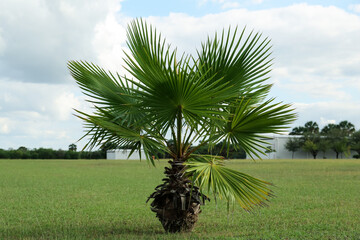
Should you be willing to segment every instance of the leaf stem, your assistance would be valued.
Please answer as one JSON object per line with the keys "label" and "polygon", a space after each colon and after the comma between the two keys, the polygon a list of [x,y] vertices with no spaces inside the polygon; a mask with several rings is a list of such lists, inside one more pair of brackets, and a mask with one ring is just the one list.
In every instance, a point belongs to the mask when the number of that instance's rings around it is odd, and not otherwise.
{"label": "leaf stem", "polygon": [[182,158],[183,155],[182,150],[181,136],[182,124],[182,105],[179,105],[179,108],[177,116],[177,148],[178,158]]}

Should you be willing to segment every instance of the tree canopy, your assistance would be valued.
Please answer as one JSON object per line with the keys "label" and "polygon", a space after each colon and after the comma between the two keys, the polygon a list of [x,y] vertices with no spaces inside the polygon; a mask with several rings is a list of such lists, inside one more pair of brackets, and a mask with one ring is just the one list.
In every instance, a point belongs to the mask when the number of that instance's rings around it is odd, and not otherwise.
{"label": "tree canopy", "polygon": [[[94,112],[90,114],[78,111],[77,116],[84,120],[89,140],[87,147],[103,146],[110,143],[120,147],[126,146],[134,151],[142,149],[145,153],[145,158],[152,164],[156,164],[153,157],[166,153],[171,155],[170,168],[166,168],[164,183],[158,186],[150,197],[154,201],[150,204],[166,230],[172,232],[183,228],[190,229],[190,223],[195,221],[201,196],[205,199],[204,191],[238,204],[246,210],[265,204],[271,194],[270,183],[225,167],[222,158],[217,155],[200,155],[194,153],[204,145],[215,146],[221,141],[227,152],[232,145],[236,149],[242,149],[250,156],[258,156],[258,152],[267,150],[262,139],[263,134],[285,132],[287,125],[295,119],[296,115],[291,106],[267,97],[272,84],[267,82],[272,61],[270,40],[259,33],[246,33],[246,29],[230,28],[205,41],[195,56],[177,52],[176,48],[172,48],[156,29],[142,20],[138,18],[129,24],[127,34],[129,51],[124,60],[126,69],[131,76],[122,76],[107,71],[94,64],[83,61],[70,61],[68,65],[73,77],[94,106]],[[182,219],[183,210],[190,214],[187,220]],[[174,205],[179,206],[174,213]],[[190,206],[187,211],[184,206]]]}
{"label": "tree canopy", "polygon": [[[319,151],[322,151],[325,158],[325,152],[330,149],[335,153],[337,159],[342,154],[349,154],[351,150],[357,151],[357,145],[359,141],[357,137],[358,132],[355,132],[355,126],[350,122],[345,120],[338,123],[339,124],[330,123],[326,125],[320,130],[317,123],[312,121],[306,122],[304,126],[294,127],[290,133],[290,135],[299,135],[303,136],[299,139],[299,143],[302,149],[312,154],[315,159]],[[289,139],[286,145],[286,148],[294,153],[292,149],[296,149],[293,142],[293,139]]]}

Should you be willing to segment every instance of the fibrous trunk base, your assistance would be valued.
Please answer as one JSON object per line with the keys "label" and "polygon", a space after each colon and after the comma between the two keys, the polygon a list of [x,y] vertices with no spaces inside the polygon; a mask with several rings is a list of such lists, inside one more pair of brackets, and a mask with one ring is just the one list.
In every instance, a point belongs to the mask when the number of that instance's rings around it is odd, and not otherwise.
{"label": "fibrous trunk base", "polygon": [[156,214],[166,232],[172,233],[181,232],[191,232],[194,227],[194,226],[198,219],[198,216],[201,212],[200,208],[200,204],[192,203],[193,206],[186,210],[172,209],[166,208],[166,207]]}
{"label": "fibrous trunk base", "polygon": [[191,232],[198,219],[198,217],[201,212],[200,205],[204,203],[205,200],[210,200],[200,192],[198,187],[192,185],[192,183],[184,173],[184,166],[181,162],[169,161],[171,168],[165,167],[165,173],[167,177],[163,179],[163,183],[155,188],[155,192],[151,194],[148,200],[153,199],[151,206],[151,210],[156,213],[157,218],[159,219],[166,232],[174,233],[179,232]]}

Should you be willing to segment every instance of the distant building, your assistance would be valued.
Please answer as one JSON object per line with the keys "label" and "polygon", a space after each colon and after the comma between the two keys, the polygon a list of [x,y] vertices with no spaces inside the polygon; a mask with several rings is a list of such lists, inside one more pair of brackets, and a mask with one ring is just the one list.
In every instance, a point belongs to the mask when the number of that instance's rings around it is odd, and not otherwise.
{"label": "distant building", "polygon": [[[266,147],[272,147],[270,148],[276,151],[268,153],[264,155],[258,152],[262,159],[292,159],[292,152],[288,151],[285,147],[285,145],[289,138],[299,138],[302,136],[290,135],[286,135],[275,134],[271,135],[267,135],[273,139],[262,139],[270,144],[261,144]],[[139,151],[135,151],[128,159],[128,156],[131,150],[129,149],[117,149],[113,150],[107,150],[107,159],[112,160],[139,160],[140,158]],[[300,148],[299,150],[294,153],[294,159],[311,159],[314,157],[308,152],[306,152]],[[336,154],[333,150],[329,150],[324,153],[320,151],[318,152],[317,157],[319,159],[325,158],[332,159],[336,159]],[[351,158],[356,153],[352,151],[348,157],[346,154],[340,154],[339,158]],[[141,154],[142,158],[145,159],[145,154],[142,149]],[[248,154],[245,158],[252,159]],[[254,157],[255,159],[259,159],[255,156]]]}
{"label": "distant building", "polygon": [[[134,151],[130,157],[129,156],[129,155],[131,151],[130,149],[114,149],[112,150],[108,150],[106,154],[106,158],[109,160],[138,160],[140,159],[140,155],[138,150]],[[145,159],[145,154],[143,150],[141,150],[141,158],[144,159]]]}
{"label": "distant building", "polygon": [[[258,152],[262,159],[291,159],[292,157],[292,152],[288,151],[285,147],[285,145],[289,138],[299,138],[302,136],[292,135],[285,135],[275,134],[271,135],[267,135],[273,139],[262,139],[265,141],[269,143],[270,144],[261,144],[264,146],[268,147],[270,146],[275,151],[264,155]],[[304,150],[300,148],[299,150],[294,153],[294,159],[312,159],[313,157],[309,152],[305,152]],[[318,152],[317,157],[319,159],[326,158],[330,159],[334,159],[336,158],[336,154],[333,150],[329,150],[324,153],[320,151]],[[343,153],[344,154],[340,154],[339,158],[352,158],[353,155],[357,153],[353,152],[350,152],[352,153],[348,156],[347,156]],[[251,157],[247,155],[247,159],[251,159]],[[255,159],[259,159],[255,156],[254,157]]]}

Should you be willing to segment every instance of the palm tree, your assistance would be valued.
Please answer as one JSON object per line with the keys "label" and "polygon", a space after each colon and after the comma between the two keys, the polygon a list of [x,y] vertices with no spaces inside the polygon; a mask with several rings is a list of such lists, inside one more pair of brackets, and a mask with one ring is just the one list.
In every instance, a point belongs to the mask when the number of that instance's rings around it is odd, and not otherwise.
{"label": "palm tree", "polygon": [[296,118],[290,105],[274,102],[273,98],[265,99],[272,85],[266,83],[271,64],[269,40],[258,33],[251,33],[246,38],[245,30],[239,31],[230,29],[205,42],[195,56],[183,54],[179,56],[154,28],[140,19],[132,21],[128,27],[127,34],[130,53],[125,57],[126,68],[132,78],[108,72],[93,64],[81,61],[70,61],[68,66],[72,75],[80,87],[94,105],[94,112],[90,114],[78,111],[78,116],[85,121],[87,132],[85,136],[89,136],[88,148],[98,147],[111,142],[119,147],[126,146],[133,151],[143,149],[146,158],[151,164],[155,164],[154,157],[167,152],[172,157],[165,169],[165,178],[148,200],[152,200],[151,207],[167,232],[191,231],[201,211],[200,207],[208,198],[208,194],[237,203],[246,210],[250,210],[257,206],[264,206],[271,195],[270,183],[225,167],[223,159],[215,155],[198,155],[194,153],[198,148],[207,144],[213,146],[217,143],[223,141],[225,150],[232,144],[236,147],[244,149],[248,155],[260,157],[259,153],[266,149],[260,134],[281,132]]}
{"label": "palm tree", "polygon": [[357,156],[358,154],[360,157],[360,130],[359,130],[355,132],[351,135],[350,141],[351,143],[351,149],[357,152]]}
{"label": "palm tree", "polygon": [[311,155],[312,155],[315,160],[318,153],[319,149],[319,148],[317,144],[318,143],[312,142],[314,141],[308,139],[308,140],[305,141],[303,146],[302,147],[305,151],[311,153]]}
{"label": "palm tree", "polygon": [[355,127],[352,123],[345,120],[343,121],[341,121],[338,125],[341,130],[344,134],[344,135],[348,137],[352,135],[355,131]]}
{"label": "palm tree", "polygon": [[330,123],[328,124],[322,128],[321,132],[319,132],[323,135],[329,135],[331,131],[333,131],[335,129],[339,129],[339,125]]}
{"label": "palm tree", "polygon": [[289,151],[292,152],[292,159],[294,159],[294,156],[295,152],[299,150],[301,146],[301,140],[297,138],[289,138],[285,144],[285,148]]}
{"label": "palm tree", "polygon": [[68,148],[70,152],[71,151],[75,151],[76,153],[77,147],[73,142],[72,144],[70,144]]}
{"label": "palm tree", "polygon": [[331,142],[328,138],[327,136],[320,136],[318,143],[317,144],[319,152],[320,150],[323,154],[323,158],[326,158],[325,153],[326,155],[327,150],[329,150],[332,143]]}
{"label": "palm tree", "polygon": [[317,123],[312,121],[309,121],[305,123],[304,128],[304,133],[309,134],[318,134],[319,132],[319,128]]}
{"label": "palm tree", "polygon": [[289,135],[303,135],[305,131],[305,128],[301,126],[293,128],[291,132],[290,131]]}
{"label": "palm tree", "polygon": [[347,121],[342,121],[338,124],[329,124],[323,127],[321,131],[322,134],[327,140],[330,143],[329,146],[336,154],[336,159],[340,158],[338,157],[340,153],[342,158],[342,153],[349,154],[350,154],[351,143],[350,142],[352,134],[355,132],[355,128],[353,124]]}
{"label": "palm tree", "polygon": [[303,127],[301,126],[293,128],[289,135],[309,135],[318,134],[319,132],[319,128],[317,123],[312,121],[309,121],[305,123]]}

